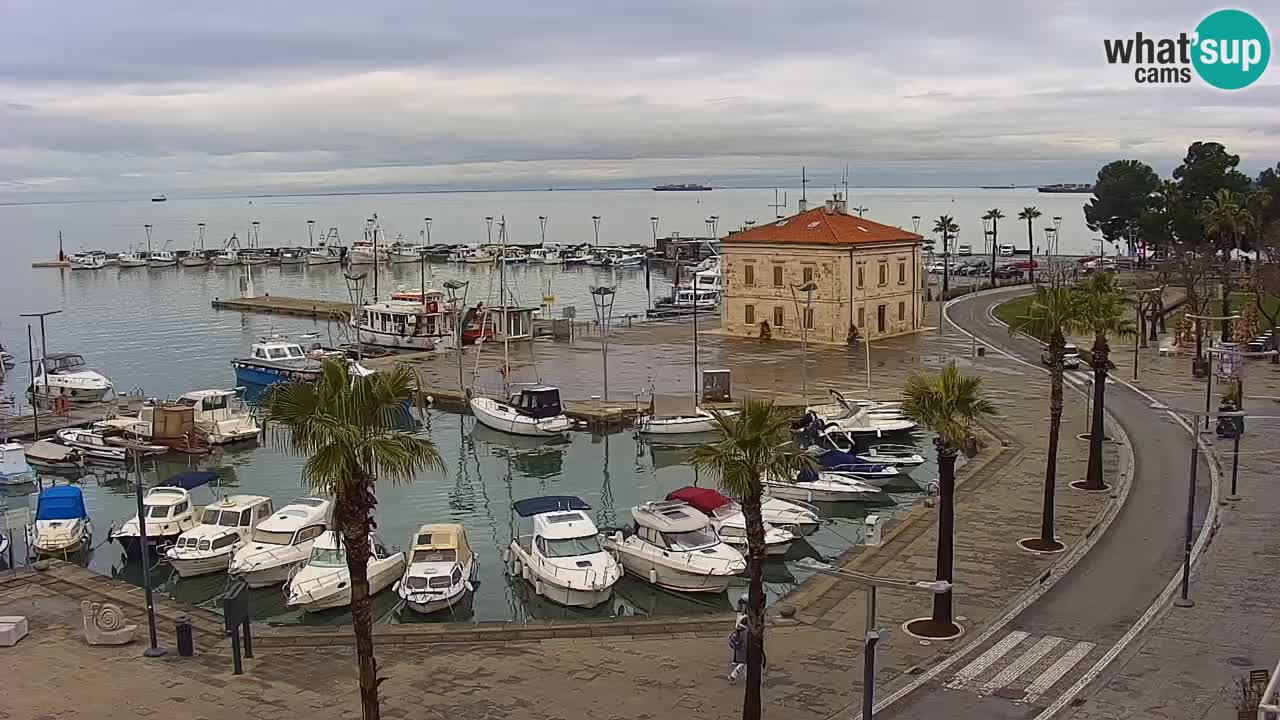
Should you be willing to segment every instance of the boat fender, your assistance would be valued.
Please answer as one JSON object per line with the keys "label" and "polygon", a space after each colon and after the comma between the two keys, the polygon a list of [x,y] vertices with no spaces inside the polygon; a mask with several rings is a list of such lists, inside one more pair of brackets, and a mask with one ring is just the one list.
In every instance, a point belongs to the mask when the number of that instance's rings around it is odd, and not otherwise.
{"label": "boat fender", "polygon": [[509,564],[511,560],[511,554],[509,548],[503,551],[503,562]]}
{"label": "boat fender", "polygon": [[474,588],[473,584],[469,581],[464,582],[464,587],[467,592],[473,592]]}
{"label": "boat fender", "polygon": [[530,571],[528,566],[524,565],[521,569],[521,577],[526,581],[530,580]]}
{"label": "boat fender", "polygon": [[658,580],[658,576],[657,572],[655,568],[651,568],[649,572],[649,582],[652,584],[657,585]]}
{"label": "boat fender", "polygon": [[543,595],[543,587],[541,579],[536,580],[534,584],[535,594],[539,596]]}

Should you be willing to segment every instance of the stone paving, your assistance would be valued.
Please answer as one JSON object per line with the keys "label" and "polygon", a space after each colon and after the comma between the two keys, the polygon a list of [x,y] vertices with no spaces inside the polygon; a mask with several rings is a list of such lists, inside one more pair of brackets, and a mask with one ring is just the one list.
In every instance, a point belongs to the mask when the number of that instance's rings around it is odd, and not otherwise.
{"label": "stone paving", "polygon": [[[728,619],[716,618],[696,626],[660,622],[661,628],[634,626],[631,635],[477,642],[474,636],[415,645],[384,637],[378,648],[386,718],[730,718],[740,715],[741,688],[726,683]],[[249,717],[359,718],[355,690],[354,653],[350,646],[260,647],[245,676],[233,677],[224,646],[212,650],[203,640],[195,659],[141,659],[141,644],[112,649],[86,647],[78,636],[79,608],[62,584],[19,576],[0,585],[0,614],[26,614],[32,617],[32,635],[15,648],[0,650],[8,665],[19,667],[0,699],[0,718],[120,718],[162,714],[214,720]],[[940,336],[934,331],[873,344],[872,362],[878,397],[890,397],[912,371],[939,367],[949,357],[987,380],[989,395],[1002,413],[979,433],[985,448],[960,470],[957,504],[956,613],[971,632],[999,613],[1058,558],[1020,552],[1013,541],[1038,533],[1047,412],[1047,375],[997,357],[970,358],[971,343],[957,334]],[[764,692],[767,716],[818,720],[843,712],[861,696],[862,588],[821,576],[802,585],[786,601],[798,610],[795,621],[772,618]],[[881,548],[865,548],[848,559],[850,566],[883,574],[933,577],[937,511],[920,504],[887,529]],[[908,677],[913,668],[950,651],[952,643],[921,644],[896,629],[901,622],[928,612],[929,598],[884,591],[879,602],[880,626],[891,630],[881,646],[878,682],[884,688]],[[743,391],[795,387],[800,348],[773,343],[750,356],[751,342],[710,337],[706,367],[734,367],[736,386]],[[1085,430],[1085,415],[1069,410],[1064,420],[1058,500],[1059,535],[1068,544],[1079,542],[1112,499],[1069,490],[1065,483],[1083,476],[1087,445],[1074,437]],[[856,386],[862,376],[862,350],[811,348],[811,388]],[[689,346],[675,340],[660,349],[665,366],[680,366]],[[636,340],[633,363],[655,350],[652,337]],[[1107,473],[1118,472],[1119,451],[1107,446]],[[125,596],[132,619],[141,619],[137,597]],[[612,362],[630,340],[616,339],[610,346]],[[316,642],[345,643],[347,638],[320,634]],[[586,372],[592,368],[561,365],[557,372]],[[631,382],[642,380],[639,365],[631,364]],[[171,647],[172,623],[161,624]]]}

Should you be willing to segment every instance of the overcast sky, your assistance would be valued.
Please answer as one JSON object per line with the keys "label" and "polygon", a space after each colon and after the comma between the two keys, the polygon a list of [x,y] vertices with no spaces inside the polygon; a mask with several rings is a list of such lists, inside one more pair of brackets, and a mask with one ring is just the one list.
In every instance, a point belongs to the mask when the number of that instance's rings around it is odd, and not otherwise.
{"label": "overcast sky", "polygon": [[[1216,139],[1241,155],[1251,173],[1280,161],[1280,74],[1274,67],[1249,90],[1227,93],[1192,85],[1136,86],[1130,69],[1105,64],[1102,38],[1190,31],[1215,4],[1185,0],[996,1],[954,0],[649,0],[428,2],[343,1],[166,3],[125,0],[45,2],[13,0],[0,6],[0,200],[166,192],[298,192],[377,188],[479,188],[636,186],[656,180],[712,180],[713,184],[784,184],[803,164],[830,175],[849,162],[854,186],[1086,182],[1106,160],[1134,156],[1167,173],[1194,139]],[[1274,42],[1280,15],[1244,5],[1270,26]]]}

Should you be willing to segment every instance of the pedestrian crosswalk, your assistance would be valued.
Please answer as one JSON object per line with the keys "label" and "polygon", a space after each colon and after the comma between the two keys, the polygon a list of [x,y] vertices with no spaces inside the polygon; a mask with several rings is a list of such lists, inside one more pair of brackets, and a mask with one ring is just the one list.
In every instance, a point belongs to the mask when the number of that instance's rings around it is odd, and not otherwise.
{"label": "pedestrian crosswalk", "polygon": [[1064,682],[1068,675],[1083,673],[1088,666],[1084,661],[1093,654],[1100,654],[1102,649],[1094,643],[1047,635],[1038,636],[1024,631],[1012,631],[1002,637],[960,669],[944,684],[947,689],[973,692],[982,696],[995,695],[1023,703],[1033,703]]}

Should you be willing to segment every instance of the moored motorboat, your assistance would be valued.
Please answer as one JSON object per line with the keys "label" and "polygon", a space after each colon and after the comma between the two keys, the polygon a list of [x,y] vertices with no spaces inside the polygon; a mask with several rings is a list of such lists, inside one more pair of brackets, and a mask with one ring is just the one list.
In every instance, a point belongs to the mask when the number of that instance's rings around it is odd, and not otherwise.
{"label": "moored motorboat", "polygon": [[46,440],[42,440],[33,444],[25,450],[25,459],[31,465],[40,469],[53,471],[79,468],[83,467],[83,455],[79,450]]}
{"label": "moored motorboat", "polygon": [[908,432],[918,426],[914,421],[901,415],[895,411],[889,415],[873,416],[856,403],[851,403],[835,390],[829,390],[835,401],[829,404],[810,406],[806,408],[806,414],[823,430],[833,424],[846,431],[857,434],[874,434],[878,436],[888,433]]}
{"label": "moored motorboat", "polygon": [[194,422],[197,431],[212,445],[220,445],[256,439],[261,431],[255,416],[247,409],[243,399],[244,388],[202,390],[184,393],[177,402],[194,408]]}
{"label": "moored motorboat", "polygon": [[293,571],[307,561],[316,539],[324,533],[332,510],[332,501],[317,497],[301,497],[293,500],[262,521],[253,529],[248,542],[233,554],[228,570],[229,574],[244,580],[250,588],[267,587],[285,582]]}
{"label": "moored motorboat", "polygon": [[46,355],[36,363],[32,390],[42,399],[65,398],[72,402],[100,402],[113,390],[112,382],[100,373],[89,368],[81,355],[74,353],[55,353]]}
{"label": "moored motorboat", "polygon": [[253,344],[248,357],[232,359],[231,364],[236,373],[237,383],[244,385],[268,386],[276,383],[292,381],[311,381],[319,379],[325,360],[335,360],[347,363],[351,374],[366,375],[372,372],[350,359],[342,351],[317,349],[305,352],[300,345],[275,336]]}
{"label": "moored motorboat", "polygon": [[235,552],[247,542],[252,529],[272,514],[272,501],[269,497],[256,495],[229,495],[203,508],[198,525],[181,533],[174,543],[165,552],[165,557],[178,575],[185,578],[226,571]]}
{"label": "moored motorboat", "polygon": [[794,482],[774,477],[767,477],[762,480],[765,493],[770,496],[807,502],[848,502],[873,501],[882,498],[880,489],[863,481],[826,472],[802,473]]}
{"label": "moored motorboat", "polygon": [[536,594],[558,604],[571,607],[595,607],[611,597],[613,585],[621,578],[622,571],[616,558],[601,548],[598,529],[585,513],[591,507],[579,498],[572,496],[544,496],[515,501],[512,511],[519,517],[530,521],[532,527],[529,533],[512,532],[513,538],[504,559],[511,577],[521,578],[532,586]]}
{"label": "moored motorboat", "polygon": [[467,596],[473,592],[478,575],[478,561],[469,544],[464,526],[454,523],[422,525],[414,534],[410,558],[404,575],[395,586],[395,590],[410,610],[423,614],[430,614],[449,609],[464,602]]}
{"label": "moored motorboat", "polygon": [[118,268],[125,269],[130,269],[139,267],[143,267],[147,265],[147,259],[131,249],[130,251],[119,254],[116,259],[116,264]]}
{"label": "moored motorboat", "polygon": [[746,562],[741,553],[721,539],[706,516],[683,501],[647,502],[631,509],[635,526],[601,536],[604,547],[616,553],[625,571],[658,587],[681,592],[719,593],[726,590],[733,577],[746,569]]}
{"label": "moored motorboat", "polygon": [[389,301],[364,305],[350,324],[361,343],[397,349],[421,351],[431,351],[453,347],[456,331],[456,316],[443,291],[428,289],[423,297],[417,301],[401,300],[394,299]]}
{"label": "moored motorboat", "polygon": [[68,257],[69,267],[73,270],[95,270],[105,268],[108,260],[106,253],[101,251],[81,251],[83,252],[73,254]]}
{"label": "moored motorboat", "polygon": [[740,411],[728,409],[711,412],[699,406],[694,408],[691,414],[673,414],[661,415],[652,413],[638,419],[638,429],[641,434],[664,435],[703,433],[714,432],[717,428],[716,415],[726,418],[737,416]]}
{"label": "moored motorboat", "polygon": [[57,441],[64,446],[79,450],[85,457],[93,459],[119,462],[126,460],[127,452],[125,448],[108,443],[104,433],[97,431],[78,428],[64,428],[56,432]]}
{"label": "moored motorboat", "polygon": [[175,267],[178,263],[177,258],[172,251],[164,250],[152,251],[147,258],[147,265],[149,268],[156,269]]}
{"label": "moored motorboat", "polygon": [[143,499],[144,526],[139,526],[139,518],[136,514],[119,528],[110,534],[110,538],[121,545],[129,557],[138,557],[141,553],[141,530],[145,527],[148,546],[167,547],[179,536],[196,525],[195,511],[192,504],[190,491],[218,479],[215,473],[203,471],[189,471],[180,474],[155,487],[150,488]]}
{"label": "moored motorboat", "polygon": [[[684,501],[707,516],[722,539],[745,554],[748,546],[746,518],[739,504],[721,493],[711,488],[688,486],[668,493],[666,500]],[[797,536],[788,530],[776,527],[763,520],[766,556],[781,556],[787,553]]]}
{"label": "moored motorboat", "polygon": [[[336,532],[326,530],[315,542],[306,563],[294,573],[285,586],[286,607],[299,608],[305,611],[316,611],[348,606],[351,602],[351,582],[342,540]],[[405,566],[405,553],[389,551],[371,534],[369,538],[370,547],[367,568],[368,592],[371,597],[389,587],[401,577]]]}
{"label": "moored motorboat", "polygon": [[306,252],[305,261],[308,266],[316,266],[341,263],[343,256],[343,248],[335,246],[321,246]]}
{"label": "moored motorboat", "polygon": [[898,444],[880,444],[869,447],[867,451],[854,455],[861,461],[901,467],[914,467],[924,464],[925,459],[914,446]]}
{"label": "moored motorboat", "polygon": [[512,394],[510,401],[505,403],[491,398],[481,396],[472,398],[469,403],[471,409],[477,420],[486,426],[499,431],[518,435],[537,436],[558,436],[573,429],[574,423],[563,414],[558,388],[536,385],[524,388]]}
{"label": "moored motorboat", "polygon": [[55,485],[42,490],[38,499],[35,520],[28,532],[28,544],[33,554],[38,557],[66,557],[90,546],[93,533],[92,523],[87,512],[80,487],[73,485]]}
{"label": "moored motorboat", "polygon": [[22,444],[16,441],[0,442],[0,485],[18,485],[36,482],[35,473],[27,459],[25,450]]}

